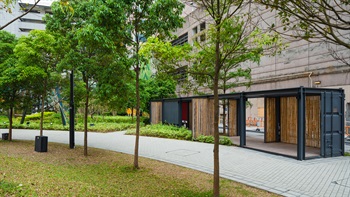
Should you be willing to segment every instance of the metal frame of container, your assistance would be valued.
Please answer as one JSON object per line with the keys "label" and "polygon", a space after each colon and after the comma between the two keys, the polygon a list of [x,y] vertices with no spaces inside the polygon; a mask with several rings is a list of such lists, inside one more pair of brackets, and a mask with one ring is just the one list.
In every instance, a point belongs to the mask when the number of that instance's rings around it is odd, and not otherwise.
{"label": "metal frame of container", "polygon": [[[297,97],[297,160],[305,160],[305,129],[305,118],[306,96],[320,96],[320,134],[321,138],[320,147],[321,150],[320,157],[331,157],[344,155],[344,134],[345,130],[344,119],[344,89],[311,88],[300,87],[296,88],[269,90],[224,94],[220,94],[218,99],[229,99],[237,101],[237,133],[240,137],[240,147],[246,147],[246,101],[250,98],[270,98],[293,97]],[[192,102],[193,99],[199,99],[203,98],[212,99],[214,95],[207,95],[205,96],[198,96],[177,98],[154,100],[150,102],[162,102],[162,123],[167,123],[179,126],[184,125],[181,119],[182,111],[182,102]],[[152,121],[152,108],[150,111],[151,123]]]}

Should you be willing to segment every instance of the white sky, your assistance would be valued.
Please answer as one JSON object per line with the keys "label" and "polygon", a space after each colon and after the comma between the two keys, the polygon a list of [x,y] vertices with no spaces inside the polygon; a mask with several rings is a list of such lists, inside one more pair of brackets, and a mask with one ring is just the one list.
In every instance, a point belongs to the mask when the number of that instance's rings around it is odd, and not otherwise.
{"label": "white sky", "polygon": [[[51,6],[52,2],[56,0],[41,0],[38,5],[47,6]],[[24,3],[33,4],[37,1],[35,0],[19,0],[19,2]]]}

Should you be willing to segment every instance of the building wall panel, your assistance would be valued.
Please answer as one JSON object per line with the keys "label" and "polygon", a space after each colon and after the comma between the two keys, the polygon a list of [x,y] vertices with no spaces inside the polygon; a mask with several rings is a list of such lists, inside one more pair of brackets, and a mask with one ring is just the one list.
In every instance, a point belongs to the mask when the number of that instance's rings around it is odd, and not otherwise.
{"label": "building wall panel", "polygon": [[280,108],[281,114],[281,142],[295,144],[297,144],[297,98],[295,97],[281,97],[280,104],[281,102],[281,110]]}
{"label": "building wall panel", "polygon": [[162,102],[151,102],[151,124],[157,124],[162,123]]}
{"label": "building wall panel", "polygon": [[229,118],[228,122],[229,136],[237,136],[237,101],[235,100],[229,100]]}
{"label": "building wall panel", "polygon": [[274,98],[266,98],[266,104],[265,109],[266,107],[265,128],[265,142],[275,142],[276,140],[276,107],[275,102],[276,104],[276,99]]}
{"label": "building wall panel", "polygon": [[205,98],[206,99],[193,99],[192,102],[192,109],[193,107],[192,116],[193,120],[192,127],[193,137],[196,138],[201,135],[213,135],[214,131],[213,125],[214,119],[214,110],[213,99],[209,99]]}
{"label": "building wall panel", "polygon": [[306,146],[315,147],[320,148],[320,121],[320,96],[307,96],[306,99]]}

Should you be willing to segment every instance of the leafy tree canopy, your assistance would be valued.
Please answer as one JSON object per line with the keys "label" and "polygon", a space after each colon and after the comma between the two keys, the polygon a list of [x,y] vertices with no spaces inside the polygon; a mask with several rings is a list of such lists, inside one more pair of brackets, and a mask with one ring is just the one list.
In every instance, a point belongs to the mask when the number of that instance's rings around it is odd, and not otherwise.
{"label": "leafy tree canopy", "polygon": [[13,54],[13,50],[17,42],[15,35],[3,30],[1,30],[0,33],[0,52],[1,50],[0,57],[0,64],[4,62],[9,56]]}

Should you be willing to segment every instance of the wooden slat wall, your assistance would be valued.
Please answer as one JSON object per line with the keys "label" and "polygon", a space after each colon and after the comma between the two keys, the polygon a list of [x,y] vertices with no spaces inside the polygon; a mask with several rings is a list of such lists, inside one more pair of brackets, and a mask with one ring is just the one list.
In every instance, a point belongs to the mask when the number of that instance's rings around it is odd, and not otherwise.
{"label": "wooden slat wall", "polygon": [[297,142],[297,98],[295,97],[282,97],[280,101],[281,105],[281,142],[296,144]]}
{"label": "wooden slat wall", "polygon": [[276,107],[275,102],[276,104],[276,99],[274,98],[266,98],[266,104],[265,108],[266,112],[265,121],[265,142],[275,142],[276,140]]}
{"label": "wooden slat wall", "polygon": [[306,99],[306,146],[315,147],[319,148],[320,146],[320,96],[307,96]]}
{"label": "wooden slat wall", "polygon": [[193,111],[192,106],[192,102],[189,102],[189,124],[188,122],[189,126],[188,128],[191,130],[192,130],[193,117],[192,119],[193,114],[192,111]]}
{"label": "wooden slat wall", "polygon": [[192,102],[192,118],[193,122],[192,123],[192,127],[193,137],[196,138],[201,135],[213,135],[213,130],[214,112],[213,99],[193,99]]}
{"label": "wooden slat wall", "polygon": [[229,130],[228,132],[229,136],[237,136],[237,101],[235,100],[229,100],[229,117],[228,122]]}
{"label": "wooden slat wall", "polygon": [[151,124],[155,124],[162,123],[162,102],[152,102],[151,105]]}

